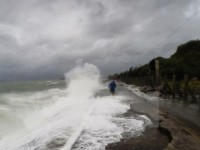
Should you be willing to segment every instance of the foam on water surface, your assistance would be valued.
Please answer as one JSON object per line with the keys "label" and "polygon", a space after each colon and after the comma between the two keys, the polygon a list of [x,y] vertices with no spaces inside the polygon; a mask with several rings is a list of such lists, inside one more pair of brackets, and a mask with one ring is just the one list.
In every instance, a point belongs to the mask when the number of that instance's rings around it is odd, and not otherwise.
{"label": "foam on water surface", "polygon": [[[126,136],[136,136],[142,132],[147,125],[151,123],[149,119],[139,115],[137,118],[131,117],[125,117],[121,115],[131,107],[127,104],[123,102],[129,98],[125,96],[113,96],[95,97],[95,93],[100,90],[107,88],[107,87],[99,82],[100,75],[98,69],[94,65],[86,64],[85,65],[76,67],[66,74],[66,79],[68,83],[68,87],[65,89],[54,89],[33,93],[12,93],[3,95],[8,101],[8,103],[0,113],[7,112],[13,124],[14,125],[9,127],[14,129],[12,132],[6,131],[2,134],[0,142],[0,150],[68,150],[72,149],[76,150],[80,149],[95,150],[103,150],[108,143],[116,142],[125,137]],[[5,126],[10,125],[10,121],[5,121]],[[15,124],[19,124],[17,128],[15,128]],[[12,118],[16,118],[13,121]]]}
{"label": "foam on water surface", "polygon": [[145,128],[145,126],[151,123],[150,120],[146,119],[148,121],[144,123],[144,119],[140,118],[126,117],[121,116],[121,114],[126,113],[126,112],[129,108],[129,106],[124,104],[125,103],[121,103],[122,101],[127,100],[127,97],[118,96],[112,97],[113,96],[109,96],[107,97],[99,98],[95,105],[94,110],[90,115],[87,122],[84,126],[83,131],[77,140],[72,149],[73,150],[77,150],[81,149],[86,150],[92,150],[96,149],[100,150],[104,150],[107,144],[120,141],[120,139],[125,138],[125,136],[129,136],[131,137],[139,135]]}

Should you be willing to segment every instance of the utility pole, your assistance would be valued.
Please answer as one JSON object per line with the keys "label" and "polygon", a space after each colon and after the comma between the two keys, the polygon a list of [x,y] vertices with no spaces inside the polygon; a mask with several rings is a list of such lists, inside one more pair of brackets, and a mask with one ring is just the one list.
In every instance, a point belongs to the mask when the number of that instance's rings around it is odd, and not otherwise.
{"label": "utility pole", "polygon": [[119,62],[125,65],[126,67],[126,71],[128,71],[128,64],[134,63],[132,61],[130,62]]}
{"label": "utility pole", "polygon": [[128,83],[128,64],[131,64],[132,62],[133,61],[129,62],[119,62],[125,65],[126,67],[127,74],[126,76],[126,80]]}
{"label": "utility pole", "polygon": [[156,80],[156,84],[159,84],[160,75],[159,74],[160,67],[159,66],[159,60],[155,60],[155,68]]}

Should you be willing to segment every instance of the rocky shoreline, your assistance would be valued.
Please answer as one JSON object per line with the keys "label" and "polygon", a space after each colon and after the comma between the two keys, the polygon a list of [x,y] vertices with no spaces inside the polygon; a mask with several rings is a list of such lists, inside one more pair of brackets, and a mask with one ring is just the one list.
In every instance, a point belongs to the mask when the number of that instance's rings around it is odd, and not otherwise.
{"label": "rocky shoreline", "polygon": [[106,150],[199,150],[200,148],[200,128],[196,126],[191,122],[188,120],[183,119],[176,116],[166,108],[160,107],[159,105],[159,101],[156,105],[156,103],[152,104],[141,98],[141,100],[139,103],[133,104],[130,105],[132,113],[144,115],[148,116],[152,121],[153,122],[153,126],[147,128],[144,133],[140,136],[136,137],[126,140],[120,140],[122,141],[116,143],[112,143],[106,146]]}

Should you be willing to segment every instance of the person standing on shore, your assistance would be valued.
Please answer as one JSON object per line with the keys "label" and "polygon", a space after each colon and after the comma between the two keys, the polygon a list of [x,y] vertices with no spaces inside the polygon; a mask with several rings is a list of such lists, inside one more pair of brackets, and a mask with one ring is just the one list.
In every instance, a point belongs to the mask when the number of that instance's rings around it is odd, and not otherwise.
{"label": "person standing on shore", "polygon": [[112,81],[109,85],[110,92],[113,96],[114,95],[116,86],[115,81]]}

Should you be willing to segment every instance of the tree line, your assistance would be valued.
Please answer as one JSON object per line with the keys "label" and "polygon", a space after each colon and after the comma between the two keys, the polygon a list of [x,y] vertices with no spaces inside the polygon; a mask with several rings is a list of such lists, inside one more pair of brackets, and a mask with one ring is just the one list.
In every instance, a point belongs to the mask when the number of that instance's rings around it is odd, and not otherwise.
{"label": "tree line", "polygon": [[186,74],[191,78],[195,78],[199,79],[200,77],[200,40],[193,40],[179,46],[177,48],[176,52],[169,58],[158,57],[153,59],[148,63],[138,67],[132,67],[128,70],[124,72],[113,74],[115,75],[113,75],[109,77],[117,79],[130,78],[138,78],[150,76],[154,77],[155,75],[155,60],[159,60],[159,64],[160,68],[159,72],[161,77],[164,77],[169,80],[173,78],[173,75],[176,75],[177,80],[182,80],[184,79],[184,75]]}

